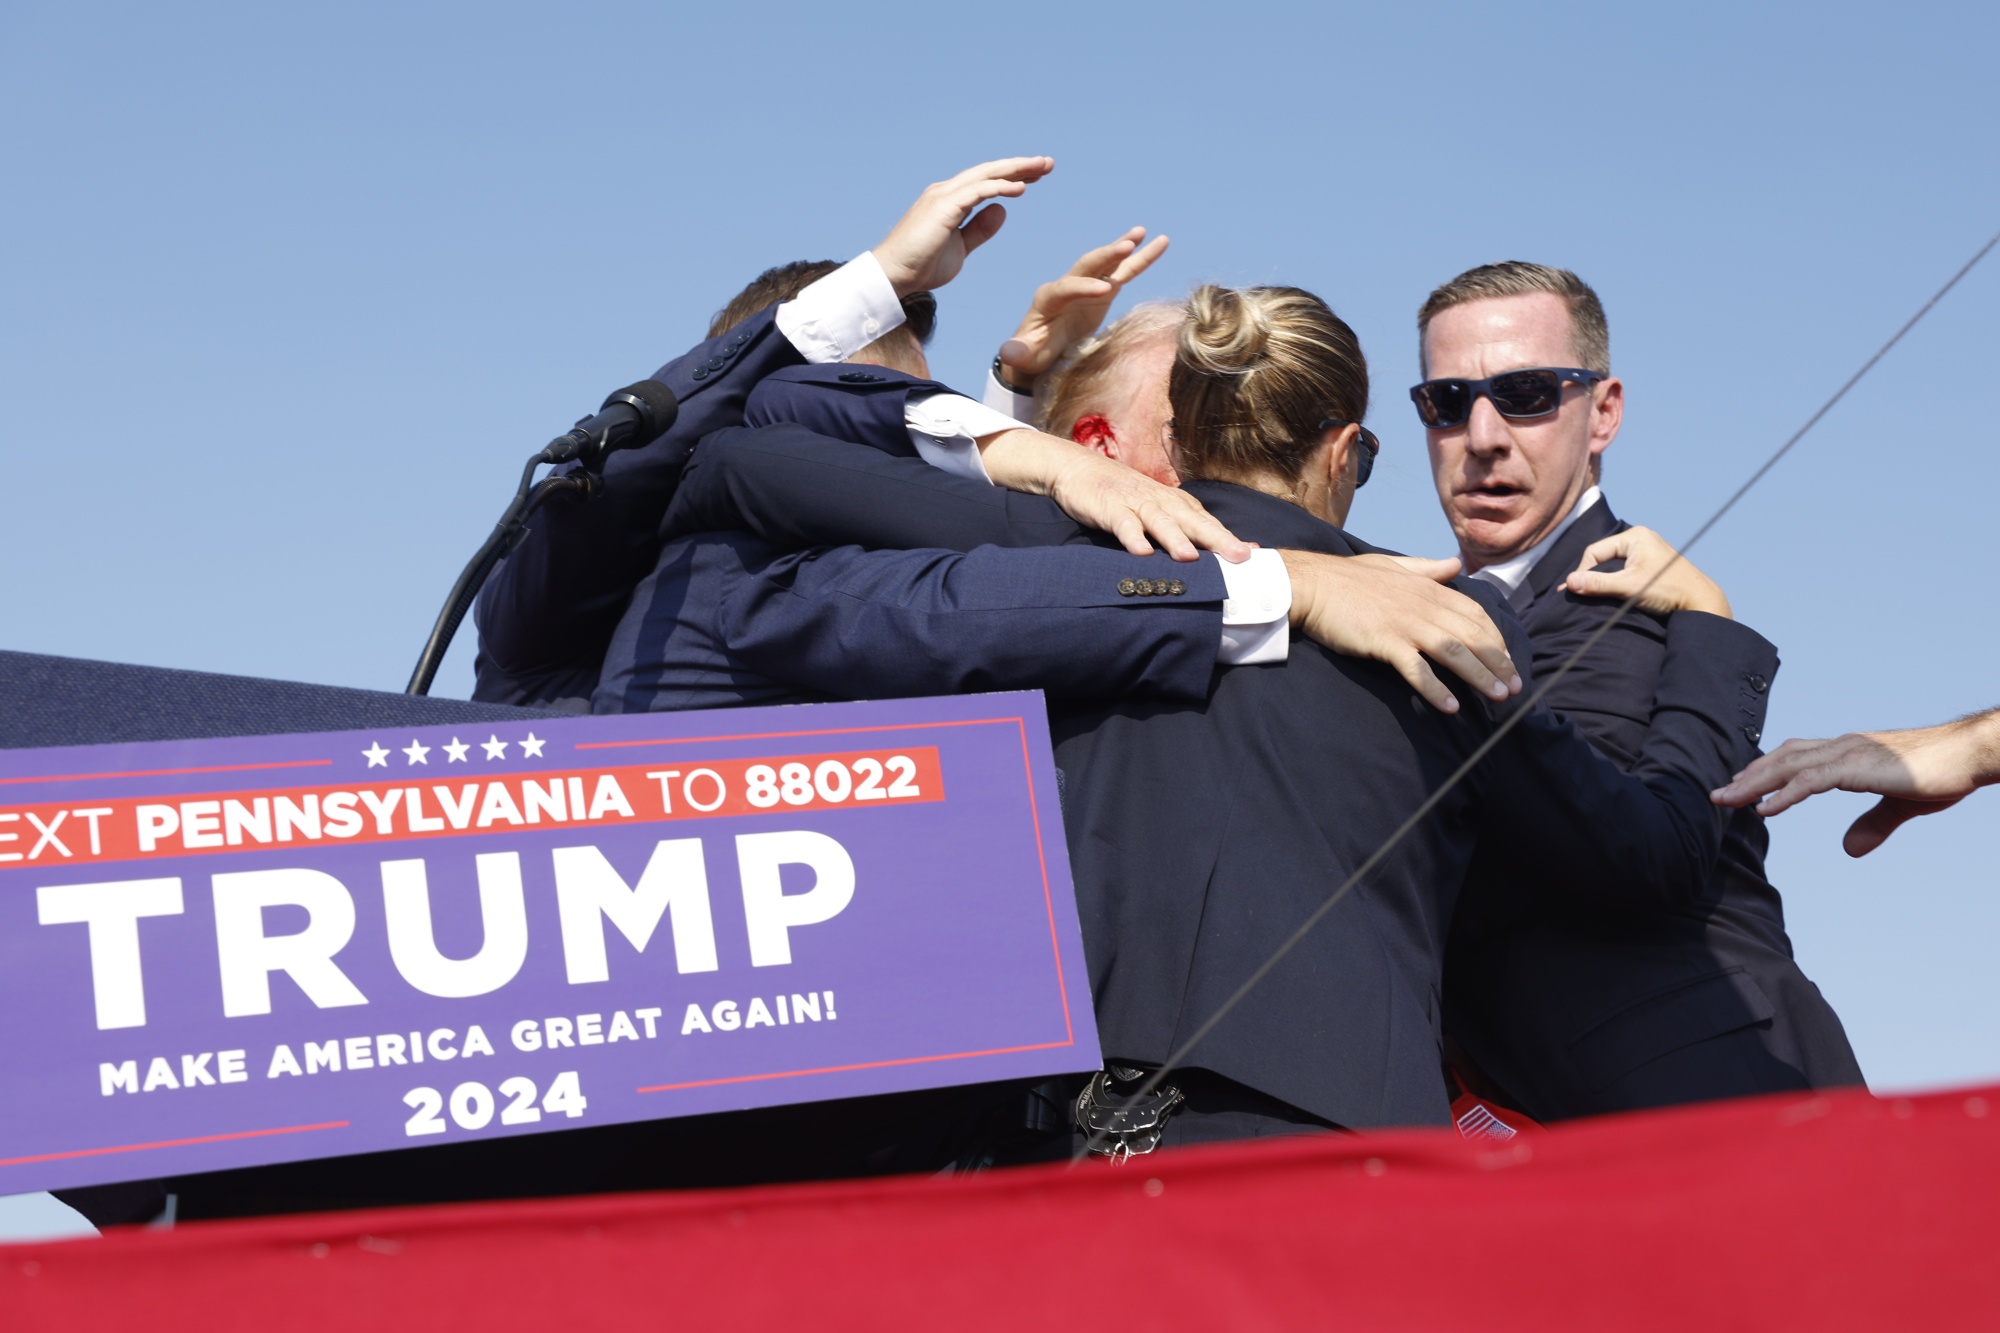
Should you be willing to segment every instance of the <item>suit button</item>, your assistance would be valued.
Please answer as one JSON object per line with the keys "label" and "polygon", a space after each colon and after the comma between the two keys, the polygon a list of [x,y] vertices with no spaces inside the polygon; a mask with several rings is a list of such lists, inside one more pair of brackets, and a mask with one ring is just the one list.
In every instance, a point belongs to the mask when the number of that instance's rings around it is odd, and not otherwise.
{"label": "suit button", "polygon": [[706,363],[709,370],[714,371],[722,369],[725,363],[722,357],[718,356],[712,358]]}
{"label": "suit button", "polygon": [[880,376],[863,372],[851,372],[843,372],[837,377],[841,382],[852,383],[874,383],[883,382]]}
{"label": "suit button", "polygon": [[1150,596],[1155,594],[1155,585],[1152,580],[1141,579],[1136,582],[1136,593],[1141,596]]}
{"label": "suit button", "polygon": [[710,372],[704,367],[694,369],[692,376],[694,380],[699,381],[704,380]]}
{"label": "suit button", "polygon": [[738,344],[731,344],[723,347],[719,352],[719,356],[725,360],[734,356],[740,349]]}
{"label": "suit button", "polygon": [[1760,695],[1766,692],[1769,686],[1769,681],[1761,675],[1753,674],[1747,678],[1752,691]]}
{"label": "suit button", "polygon": [[1185,595],[1186,589],[1186,584],[1182,581],[1177,579],[1169,582],[1167,590],[1170,595],[1177,596]]}
{"label": "suit button", "polygon": [[1753,746],[1761,741],[1761,730],[1753,725],[1747,725],[1742,728],[1743,735]]}
{"label": "suit button", "polygon": [[1132,578],[1121,579],[1117,586],[1117,590],[1121,596],[1133,596],[1137,590],[1137,584]]}

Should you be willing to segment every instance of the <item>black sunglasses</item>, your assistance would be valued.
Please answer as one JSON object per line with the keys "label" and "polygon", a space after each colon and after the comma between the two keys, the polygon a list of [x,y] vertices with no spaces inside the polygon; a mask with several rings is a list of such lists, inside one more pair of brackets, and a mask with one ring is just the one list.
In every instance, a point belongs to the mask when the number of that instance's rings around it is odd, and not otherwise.
{"label": "black sunglasses", "polygon": [[1378,439],[1365,425],[1340,419],[1326,419],[1319,423],[1317,430],[1322,433],[1330,429],[1343,428],[1351,424],[1358,427],[1358,439],[1364,451],[1361,455],[1357,467],[1357,489],[1367,484],[1381,446]]}
{"label": "black sunglasses", "polygon": [[1428,380],[1409,390],[1423,425],[1432,429],[1450,429],[1467,423],[1477,397],[1487,396],[1500,416],[1515,420],[1532,419],[1552,414],[1560,408],[1563,384],[1570,382],[1590,384],[1608,377],[1595,371],[1571,368],[1529,368],[1511,371],[1480,380],[1449,378]]}

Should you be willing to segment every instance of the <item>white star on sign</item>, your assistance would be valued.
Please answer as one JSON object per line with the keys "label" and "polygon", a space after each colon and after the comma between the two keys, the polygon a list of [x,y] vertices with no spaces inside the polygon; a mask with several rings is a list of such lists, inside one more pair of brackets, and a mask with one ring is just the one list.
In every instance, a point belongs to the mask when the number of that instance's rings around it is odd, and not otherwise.
{"label": "white star on sign", "polygon": [[368,767],[386,766],[386,757],[389,752],[377,743],[371,743],[371,747],[361,752],[368,760]]}
{"label": "white star on sign", "polygon": [[542,757],[542,750],[547,741],[536,738],[532,732],[520,743],[524,756],[529,757]]}
{"label": "white star on sign", "polygon": [[430,748],[422,745],[414,738],[410,745],[402,750],[408,757],[408,764],[413,766],[420,763],[427,764],[427,758]]}
{"label": "white star on sign", "polygon": [[508,743],[498,739],[497,736],[490,736],[488,742],[480,743],[489,761],[504,757]]}
{"label": "white star on sign", "polygon": [[454,736],[451,742],[442,747],[447,754],[449,763],[464,762],[470,746],[461,742]]}

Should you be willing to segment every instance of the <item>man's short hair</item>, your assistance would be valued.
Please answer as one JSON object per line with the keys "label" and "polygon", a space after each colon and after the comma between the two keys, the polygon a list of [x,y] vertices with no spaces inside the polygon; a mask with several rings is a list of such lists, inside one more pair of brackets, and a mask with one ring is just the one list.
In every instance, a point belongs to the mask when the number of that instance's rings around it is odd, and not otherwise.
{"label": "man's short hair", "polygon": [[[713,339],[770,306],[795,299],[806,287],[843,267],[838,261],[798,261],[766,269],[712,317],[707,336]],[[922,290],[901,300],[906,322],[877,342],[885,343],[901,334],[913,339],[918,348],[928,345],[935,330],[937,305],[934,295]]]}
{"label": "man's short hair", "polygon": [[1168,341],[1188,316],[1185,302],[1155,301],[1139,304],[1094,338],[1085,341],[1042,378],[1036,387],[1041,430],[1069,439],[1076,422],[1085,415],[1103,410],[1105,391],[1119,364],[1136,347],[1157,337]]}
{"label": "man's short hair", "polygon": [[1610,374],[1608,325],[1601,301],[1592,288],[1571,271],[1522,261],[1507,261],[1472,268],[1433,290],[1418,313],[1420,364],[1428,375],[1424,344],[1430,322],[1442,311],[1474,301],[1546,292],[1563,298],[1570,315],[1573,347],[1579,368]]}

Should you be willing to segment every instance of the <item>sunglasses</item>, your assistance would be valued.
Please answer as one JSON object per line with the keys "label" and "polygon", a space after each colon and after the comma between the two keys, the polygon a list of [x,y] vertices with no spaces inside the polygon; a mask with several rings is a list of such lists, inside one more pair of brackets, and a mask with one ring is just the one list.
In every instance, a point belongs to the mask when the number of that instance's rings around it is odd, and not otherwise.
{"label": "sunglasses", "polygon": [[1356,488],[1364,487],[1371,475],[1374,464],[1381,447],[1378,439],[1368,428],[1357,423],[1339,419],[1325,419],[1318,424],[1317,431],[1322,433],[1330,429],[1343,428],[1351,424],[1358,427],[1358,438],[1363,450],[1358,462]]}
{"label": "sunglasses", "polygon": [[1561,405],[1563,384],[1571,382],[1589,384],[1608,378],[1598,372],[1572,368],[1530,368],[1511,371],[1480,380],[1448,378],[1425,381],[1409,390],[1423,425],[1432,429],[1450,429],[1467,423],[1477,397],[1486,396],[1501,416],[1513,420],[1533,419],[1555,413]]}

